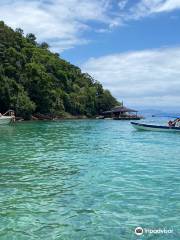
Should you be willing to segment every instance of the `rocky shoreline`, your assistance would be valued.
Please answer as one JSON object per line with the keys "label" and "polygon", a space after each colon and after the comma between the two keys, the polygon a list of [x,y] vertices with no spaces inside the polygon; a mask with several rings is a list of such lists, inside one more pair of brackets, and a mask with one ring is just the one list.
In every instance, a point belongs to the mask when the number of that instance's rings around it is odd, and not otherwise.
{"label": "rocky shoreline", "polygon": [[46,121],[61,120],[82,119],[91,119],[96,117],[91,117],[91,118],[84,115],[82,115],[74,116],[69,114],[62,116],[54,116],[43,114],[38,113],[33,115],[32,115],[30,119],[28,120],[24,119],[21,117],[15,117],[15,119],[17,122],[26,121]]}

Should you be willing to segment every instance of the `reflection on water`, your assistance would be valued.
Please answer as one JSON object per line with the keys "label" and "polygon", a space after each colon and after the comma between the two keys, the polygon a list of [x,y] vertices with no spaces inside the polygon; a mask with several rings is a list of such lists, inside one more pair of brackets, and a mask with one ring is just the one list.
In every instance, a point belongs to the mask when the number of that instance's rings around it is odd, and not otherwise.
{"label": "reflection on water", "polygon": [[180,135],[176,134],[149,132],[139,132],[132,129],[128,122],[96,120],[80,120],[76,121],[18,123],[12,126],[7,126],[0,128],[0,206],[1,210],[0,233],[0,239],[13,239],[17,240],[26,239],[95,239],[99,240],[110,239],[136,239],[134,232],[135,227],[140,226],[148,228],[174,228],[174,233],[167,236],[160,235],[156,236],[144,236],[143,239],[179,239],[180,219],[178,212],[180,211],[180,178],[179,173],[180,167],[179,154],[180,148],[178,143]]}

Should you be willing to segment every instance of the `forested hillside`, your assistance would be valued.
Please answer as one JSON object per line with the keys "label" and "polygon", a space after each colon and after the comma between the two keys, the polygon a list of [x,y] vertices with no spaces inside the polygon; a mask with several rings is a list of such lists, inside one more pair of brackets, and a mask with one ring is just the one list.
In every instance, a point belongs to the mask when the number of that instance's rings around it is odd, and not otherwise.
{"label": "forested hillside", "polygon": [[97,115],[102,111],[107,110],[118,104],[117,101],[108,90],[104,90],[101,84],[93,79],[91,76],[86,73],[82,73],[80,69],[77,67],[60,58],[59,54],[50,52],[48,44],[44,42],[39,45],[36,41],[36,37],[31,33],[24,36],[23,30],[19,29],[13,30],[7,26],[1,20],[0,25],[0,112],[4,112],[10,109],[15,110],[17,116],[20,116],[26,119],[30,118],[32,114],[39,113],[54,116],[64,116],[68,113],[75,116],[81,115],[85,115],[89,117]]}

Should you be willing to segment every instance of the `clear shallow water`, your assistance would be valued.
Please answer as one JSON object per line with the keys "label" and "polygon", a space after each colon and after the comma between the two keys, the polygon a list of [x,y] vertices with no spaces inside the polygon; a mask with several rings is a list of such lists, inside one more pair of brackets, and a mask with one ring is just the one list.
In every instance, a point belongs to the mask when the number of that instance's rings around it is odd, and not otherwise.
{"label": "clear shallow water", "polygon": [[[59,240],[74,240],[94,239],[98,240],[161,239],[180,239],[180,133],[140,132],[132,129],[128,122],[108,120],[79,120],[75,121],[45,122],[34,123],[28,122],[0,128],[0,240],[32,240],[36,239]],[[173,229],[173,234],[149,234],[139,237],[134,234],[134,229],[138,226],[156,229]]]}

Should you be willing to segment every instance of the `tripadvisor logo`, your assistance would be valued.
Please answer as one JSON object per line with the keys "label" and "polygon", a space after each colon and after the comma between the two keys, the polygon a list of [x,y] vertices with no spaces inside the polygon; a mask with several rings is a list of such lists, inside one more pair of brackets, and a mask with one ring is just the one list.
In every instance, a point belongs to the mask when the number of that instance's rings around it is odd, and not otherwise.
{"label": "tripadvisor logo", "polygon": [[144,229],[141,227],[136,227],[135,230],[135,234],[138,236],[140,236],[144,234],[171,234],[173,233],[173,229],[164,229],[166,228],[160,229],[162,228],[154,229],[144,228]]}
{"label": "tripadvisor logo", "polygon": [[143,234],[143,228],[139,227],[138,227],[136,228],[135,229],[135,234],[139,236]]}

